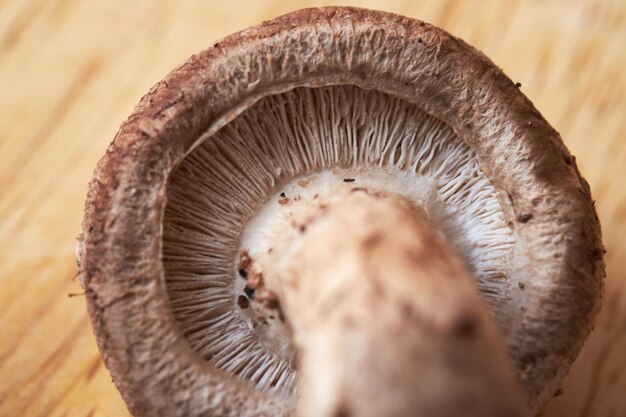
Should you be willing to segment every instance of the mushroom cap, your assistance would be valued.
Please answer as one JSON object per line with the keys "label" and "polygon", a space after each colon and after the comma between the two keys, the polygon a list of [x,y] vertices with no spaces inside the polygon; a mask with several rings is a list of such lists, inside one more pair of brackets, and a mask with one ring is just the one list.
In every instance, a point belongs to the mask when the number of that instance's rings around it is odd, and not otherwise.
{"label": "mushroom cap", "polygon": [[93,328],[106,365],[130,409],[136,415],[259,415],[290,415],[293,405],[288,401],[255,390],[209,364],[194,351],[178,329],[170,307],[164,278],[162,229],[170,174],[192,150],[263,97],[302,87],[349,85],[380,92],[405,100],[446,123],[474,151],[485,175],[496,188],[503,213],[515,236],[507,306],[498,319],[531,408],[535,411],[555,393],[590,331],[599,305],[604,267],[600,227],[588,186],[560,137],[509,78],[485,56],[461,40],[429,24],[392,14],[358,8],[303,9],[230,36],[182,64],[144,96],[128,120],[124,122],[96,169],[88,193],[78,253],[78,263]]}

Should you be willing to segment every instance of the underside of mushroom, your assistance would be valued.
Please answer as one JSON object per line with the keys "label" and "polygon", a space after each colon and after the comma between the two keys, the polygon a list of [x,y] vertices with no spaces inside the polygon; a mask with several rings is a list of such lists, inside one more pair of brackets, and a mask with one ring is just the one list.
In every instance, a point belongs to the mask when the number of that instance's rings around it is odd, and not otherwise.
{"label": "underside of mushroom", "polygon": [[358,417],[381,416],[521,416],[533,413],[555,392],[592,326],[598,306],[604,268],[599,226],[588,187],[560,138],[515,85],[481,53],[437,28],[400,16],[352,8],[325,8],[299,11],[227,38],[179,67],[145,97],[122,128],[95,173],[88,195],[78,260],[92,322],[105,362],[132,412],[136,415]]}
{"label": "underside of mushroom", "polygon": [[281,243],[280,231],[293,222],[305,222],[303,211],[313,202],[325,201],[345,191],[360,190],[391,193],[408,199],[423,209],[430,221],[456,249],[498,317],[497,310],[506,305],[509,295],[508,271],[514,237],[510,226],[505,223],[496,190],[481,170],[475,154],[447,125],[407,102],[382,93],[350,86],[332,86],[320,88],[300,88],[264,98],[208,139],[186,157],[173,175],[168,186],[168,203],[164,220],[163,255],[166,282],[173,312],[185,336],[203,357],[221,369],[251,381],[258,388],[291,395],[296,379],[295,351],[280,316],[255,302],[254,290],[255,266]]}

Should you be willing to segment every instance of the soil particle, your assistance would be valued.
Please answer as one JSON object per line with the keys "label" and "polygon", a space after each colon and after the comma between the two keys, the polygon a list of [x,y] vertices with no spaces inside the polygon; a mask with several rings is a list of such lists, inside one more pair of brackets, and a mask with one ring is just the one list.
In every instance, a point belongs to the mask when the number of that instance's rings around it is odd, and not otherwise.
{"label": "soil particle", "polygon": [[237,300],[237,303],[239,307],[243,309],[247,309],[249,306],[249,302],[248,298],[245,297],[247,296],[240,295]]}

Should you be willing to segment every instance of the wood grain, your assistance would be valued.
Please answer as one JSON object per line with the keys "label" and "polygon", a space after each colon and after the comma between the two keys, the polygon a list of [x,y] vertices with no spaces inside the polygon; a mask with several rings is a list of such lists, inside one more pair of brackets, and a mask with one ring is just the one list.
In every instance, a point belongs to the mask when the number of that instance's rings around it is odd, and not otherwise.
{"label": "wood grain", "polygon": [[[98,355],[81,296],[67,297],[82,291],[75,279],[74,238],[79,231],[86,186],[96,163],[119,126],[141,96],[179,62],[228,34],[299,7],[328,4],[324,2],[150,1],[0,0],[0,416],[120,416],[129,415]],[[604,303],[596,328],[563,386],[563,394],[550,402],[540,415],[546,417],[626,416],[626,261],[626,137],[626,2],[617,0],[527,1],[435,1],[350,1],[354,5],[387,10],[418,18],[439,25],[484,51],[516,82],[548,119],[559,130],[591,186],[603,226],[608,275]]]}

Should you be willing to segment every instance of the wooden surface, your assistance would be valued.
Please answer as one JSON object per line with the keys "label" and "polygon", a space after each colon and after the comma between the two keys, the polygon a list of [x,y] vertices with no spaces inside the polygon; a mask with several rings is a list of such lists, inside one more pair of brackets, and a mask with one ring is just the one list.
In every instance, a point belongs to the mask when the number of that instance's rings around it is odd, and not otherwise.
{"label": "wooden surface", "polygon": [[[81,291],[75,278],[74,239],[79,230],[87,182],[96,163],[119,126],[142,95],[178,63],[227,34],[300,7],[322,3],[277,1],[243,3],[235,1],[170,1],[0,0],[0,416],[123,416],[128,414],[100,359],[85,311],[84,298],[67,296]],[[626,417],[626,54],[626,4],[622,1],[392,1],[350,2],[411,16],[439,25],[484,51],[516,82],[560,132],[592,188],[604,231],[608,277],[603,308],[594,331],[563,387],[563,395],[551,401],[541,416]]]}

